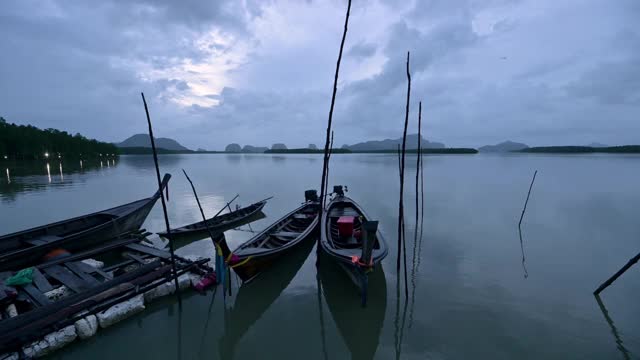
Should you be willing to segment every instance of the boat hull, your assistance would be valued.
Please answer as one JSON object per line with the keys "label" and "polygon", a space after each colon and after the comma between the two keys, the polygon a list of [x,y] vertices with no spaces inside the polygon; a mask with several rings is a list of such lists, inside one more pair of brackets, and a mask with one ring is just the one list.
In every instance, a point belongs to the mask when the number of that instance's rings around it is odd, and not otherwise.
{"label": "boat hull", "polygon": [[295,216],[294,214],[301,213],[305,211],[317,211],[318,203],[307,203],[289,213],[249,240],[241,245],[234,251],[235,261],[231,266],[236,273],[244,282],[248,282],[252,280],[261,273],[272,266],[282,257],[287,255],[307,242],[310,242],[316,238],[318,225],[319,220],[317,215],[298,236],[280,247],[267,250],[254,250],[250,248],[250,244],[255,243],[264,239],[287,220]]}
{"label": "boat hull", "polygon": [[378,248],[373,251],[370,266],[364,266],[358,262],[354,262],[353,257],[360,257],[362,249],[358,247],[350,249],[339,248],[333,245],[331,237],[330,218],[332,209],[339,206],[344,206],[354,209],[364,220],[370,220],[370,218],[356,202],[345,196],[338,196],[331,201],[323,212],[320,243],[322,252],[326,260],[334,263],[339,266],[360,292],[363,302],[366,302],[369,281],[368,274],[373,271],[379,266],[381,261],[388,255],[388,249],[386,243],[379,230],[376,233]]}
{"label": "boat hull", "polygon": [[[262,208],[266,205],[266,201],[262,201],[230,213],[221,215],[216,218],[206,219],[209,226],[208,230],[204,221],[185,226],[180,228],[172,229],[170,234],[163,232],[157,234],[161,236],[170,239],[186,237],[195,237],[199,236],[203,237],[208,236],[208,231],[211,231],[215,235],[219,234],[225,231],[230,230],[264,217],[262,213]],[[234,215],[247,209],[253,207],[250,211],[234,217]],[[223,220],[225,219],[230,219],[227,221]]]}
{"label": "boat hull", "polygon": [[[5,251],[0,252],[0,271],[9,270],[15,270],[32,265],[41,261],[44,256],[52,250],[60,248],[71,252],[85,249],[118,237],[122,234],[138,230],[142,225],[161,194],[157,192],[152,197],[91,214],[7,235],[0,237],[0,244],[3,244]],[[44,235],[56,235],[56,240],[36,245],[25,245],[28,241],[40,239]],[[77,226],[84,221],[96,221],[97,225],[84,228]],[[77,228],[74,232],[65,234],[63,230],[67,227]],[[167,184],[170,176],[166,175],[163,181],[163,188]]]}

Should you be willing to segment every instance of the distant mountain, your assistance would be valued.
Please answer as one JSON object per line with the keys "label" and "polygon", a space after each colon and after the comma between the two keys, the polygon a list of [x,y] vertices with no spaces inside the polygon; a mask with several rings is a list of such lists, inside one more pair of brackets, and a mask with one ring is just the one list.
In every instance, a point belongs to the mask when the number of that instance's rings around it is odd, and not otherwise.
{"label": "distant mountain", "polygon": [[232,144],[228,144],[225,148],[225,152],[231,152],[238,153],[242,151],[242,149],[240,145],[236,143],[230,143]]}
{"label": "distant mountain", "polygon": [[593,142],[586,146],[589,146],[587,147],[600,148],[604,148],[609,147],[608,145],[596,142]]}
{"label": "distant mountain", "polygon": [[312,143],[308,145],[308,149],[315,150],[317,150],[318,149],[316,145]]}
{"label": "distant mountain", "polygon": [[282,143],[276,143],[272,145],[271,150],[286,150],[287,148],[288,147],[284,144]]}
{"label": "distant mountain", "polygon": [[489,145],[483,146],[478,149],[481,152],[505,152],[520,151],[529,148],[529,146],[523,143],[519,143],[510,141],[506,141],[495,145]]}
{"label": "distant mountain", "polygon": [[[151,143],[150,138],[148,134],[136,134],[119,143],[114,144],[119,148],[134,147],[142,147],[151,148]],[[168,138],[155,138],[155,143],[156,147],[168,150],[179,151],[185,151],[190,150],[183,146],[176,141],[172,139]]]}
{"label": "distant mountain", "polygon": [[245,153],[264,153],[267,149],[268,151],[268,147],[262,147],[249,145],[245,145],[242,149],[242,152]]}
{"label": "distant mountain", "polygon": [[200,152],[207,152],[207,150],[202,148],[199,148],[195,151]]}
{"label": "distant mountain", "polygon": [[[344,144],[342,148],[345,148],[355,152],[364,151],[397,150],[398,145],[402,146],[402,137],[397,139],[389,139],[373,141],[369,141],[348,145]],[[407,135],[406,146],[406,150],[413,150],[418,148],[419,139],[417,134]],[[445,148],[444,143],[431,142],[423,138],[420,141],[422,148]]]}

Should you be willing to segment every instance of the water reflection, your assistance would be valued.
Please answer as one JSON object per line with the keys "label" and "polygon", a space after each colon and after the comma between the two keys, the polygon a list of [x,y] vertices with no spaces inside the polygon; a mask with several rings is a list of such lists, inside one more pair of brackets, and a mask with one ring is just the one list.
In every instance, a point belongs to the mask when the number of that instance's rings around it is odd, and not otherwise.
{"label": "water reflection", "polygon": [[[382,266],[377,267],[369,276],[369,294],[366,308],[362,308],[361,300],[348,277],[344,276],[343,271],[336,264],[325,257],[320,256],[319,273],[322,292],[334,321],[351,354],[352,359],[361,359],[366,360],[373,359],[379,344],[379,340],[385,317],[387,298],[386,280]],[[330,359],[336,356],[329,356]]]}
{"label": "water reflection", "polygon": [[85,160],[75,161],[63,164],[60,162],[58,166],[59,179],[55,173],[52,177],[50,162],[32,161],[14,161],[6,162],[6,168],[5,170],[7,182],[0,182],[0,200],[4,201],[8,200],[12,200],[20,193],[40,190],[52,186],[66,186],[71,183],[69,178],[65,179],[65,176],[81,172],[85,170],[99,170],[98,161]]}
{"label": "water reflection", "polygon": [[625,347],[617,329],[606,308],[599,295],[594,295],[594,296],[603,315],[610,328],[615,340],[617,347],[622,354],[625,360],[631,360],[631,354]]}
{"label": "water reflection", "polygon": [[219,343],[219,350],[221,359],[233,359],[237,344],[254,323],[256,323],[290,283],[308,256],[315,242],[315,238],[311,237],[286,257],[286,261],[280,262],[261,275],[255,280],[240,287],[232,308],[225,311],[225,332]]}

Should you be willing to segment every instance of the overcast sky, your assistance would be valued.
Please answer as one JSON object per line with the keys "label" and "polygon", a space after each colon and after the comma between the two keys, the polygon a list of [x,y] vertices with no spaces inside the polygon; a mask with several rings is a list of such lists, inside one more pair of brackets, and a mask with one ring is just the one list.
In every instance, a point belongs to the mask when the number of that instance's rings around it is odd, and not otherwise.
{"label": "overcast sky", "polygon": [[[297,1],[217,0],[98,0],[3,0],[0,13],[0,115],[11,122],[56,128],[108,141],[120,141],[133,134],[147,131],[140,91],[146,94],[157,136],[171,137],[191,148],[221,149],[230,142],[262,146],[284,141],[290,148],[323,143],[335,66],[344,20],[347,0]],[[365,140],[401,137],[406,93],[405,52],[411,51],[412,87],[410,133],[416,130],[418,101],[422,99],[424,132],[427,139],[443,142],[448,146],[479,146],[509,139],[534,145],[603,143],[612,144],[640,143],[640,0],[448,0],[412,1],[390,0],[368,1],[354,0],[341,70],[334,122],[336,146]]]}

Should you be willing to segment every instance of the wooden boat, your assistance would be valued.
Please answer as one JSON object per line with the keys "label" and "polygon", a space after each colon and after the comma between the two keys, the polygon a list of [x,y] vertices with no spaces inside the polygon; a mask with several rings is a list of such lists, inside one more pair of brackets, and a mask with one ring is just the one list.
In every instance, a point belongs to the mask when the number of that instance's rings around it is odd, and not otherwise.
{"label": "wooden boat", "polygon": [[323,217],[321,227],[321,248],[328,258],[340,266],[360,289],[363,306],[367,300],[368,273],[374,270],[388,254],[388,248],[386,242],[377,228],[377,221],[371,221],[369,217],[357,203],[345,195],[342,186],[334,186],[334,197],[323,211]]}
{"label": "wooden boat", "polygon": [[171,229],[171,233],[170,237],[166,232],[159,232],[158,235],[167,238],[175,238],[188,235],[190,236],[200,234],[204,236],[208,236],[207,228],[207,224],[210,231],[214,234],[218,234],[228,230],[233,229],[246,223],[248,219],[258,215],[266,204],[267,200],[263,200],[228,213],[223,214],[206,220],[195,223],[174,229]]}
{"label": "wooden boat", "polygon": [[87,248],[104,241],[113,239],[123,234],[138,230],[140,228],[170,179],[171,175],[165,174],[161,188],[153,196],[109,209],[38,227],[6,235],[0,237],[0,271],[30,266],[40,261],[46,254],[55,249],[63,249],[69,251],[75,251]]}
{"label": "wooden boat", "polygon": [[252,238],[238,247],[229,257],[228,264],[244,282],[249,282],[267,268],[271,266],[275,260],[289,252],[306,239],[310,238],[310,234],[316,229],[318,223],[319,207],[316,192],[306,193],[306,200],[304,204],[286,215]]}

